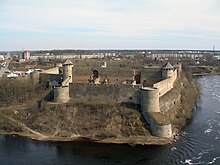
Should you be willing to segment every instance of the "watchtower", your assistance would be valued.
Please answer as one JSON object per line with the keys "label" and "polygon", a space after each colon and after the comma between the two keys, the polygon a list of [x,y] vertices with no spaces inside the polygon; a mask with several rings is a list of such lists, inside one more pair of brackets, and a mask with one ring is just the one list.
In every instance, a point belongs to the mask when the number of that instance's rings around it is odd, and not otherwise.
{"label": "watchtower", "polygon": [[174,74],[174,69],[172,65],[168,62],[166,64],[162,69],[162,77],[163,81],[165,79],[167,79],[173,76]]}
{"label": "watchtower", "polygon": [[179,76],[182,70],[182,67],[181,63],[177,63],[173,65],[174,71],[176,68],[178,75]]}
{"label": "watchtower", "polygon": [[71,99],[69,97],[69,83],[72,83],[72,72],[73,64],[68,58],[63,65],[63,81],[61,86],[59,87],[55,87],[54,90],[54,101],[58,103],[65,103],[69,101],[67,100]]}
{"label": "watchtower", "polygon": [[68,82],[71,83],[72,83],[72,71],[73,65],[72,60],[71,62],[68,58],[65,62],[64,64],[63,62],[63,80],[66,81],[64,80],[69,79]]}

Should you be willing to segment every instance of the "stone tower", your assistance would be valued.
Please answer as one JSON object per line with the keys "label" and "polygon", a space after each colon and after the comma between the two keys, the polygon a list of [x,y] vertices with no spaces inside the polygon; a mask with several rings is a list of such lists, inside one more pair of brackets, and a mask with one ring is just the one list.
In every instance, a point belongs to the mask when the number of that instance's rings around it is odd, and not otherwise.
{"label": "stone tower", "polygon": [[69,83],[72,83],[72,72],[73,64],[68,58],[63,65],[63,81],[61,86],[59,87],[55,87],[54,90],[54,102],[60,103],[64,103],[68,102],[69,98],[70,100],[69,93]]}
{"label": "stone tower", "polygon": [[63,62],[63,79],[64,81],[68,79],[68,83],[72,83],[72,71],[73,65],[72,60],[71,62],[68,58],[65,62],[64,64]]}
{"label": "stone tower", "polygon": [[174,75],[174,69],[172,65],[168,62],[166,64],[162,69],[162,78],[163,80],[171,77]]}
{"label": "stone tower", "polygon": [[159,90],[157,88],[143,87],[141,90],[141,106],[144,116],[150,112],[160,112],[159,101]]}
{"label": "stone tower", "polygon": [[182,64],[180,63],[175,63],[173,66],[174,70],[177,70],[178,76],[179,76],[182,70]]}

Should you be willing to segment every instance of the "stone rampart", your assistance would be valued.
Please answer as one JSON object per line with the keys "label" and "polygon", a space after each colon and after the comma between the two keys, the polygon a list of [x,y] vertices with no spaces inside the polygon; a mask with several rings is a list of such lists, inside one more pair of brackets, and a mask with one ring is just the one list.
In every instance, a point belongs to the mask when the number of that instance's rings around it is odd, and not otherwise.
{"label": "stone rampart", "polygon": [[70,92],[70,98],[77,100],[92,101],[116,102],[117,103],[129,102],[131,103],[140,104],[140,86],[124,85],[101,85],[79,84],[71,83],[69,84]]}
{"label": "stone rampart", "polygon": [[178,93],[180,89],[175,89],[175,92],[169,93],[168,93],[164,96],[160,97],[160,109],[162,113],[167,113],[169,110],[177,105],[180,105],[181,103],[181,95]]}
{"label": "stone rampart", "polygon": [[59,68],[57,67],[53,67],[55,68],[51,68],[44,71],[41,73],[48,74],[59,74]]}
{"label": "stone rampart", "polygon": [[148,123],[150,124],[150,127],[152,135],[156,136],[169,138],[172,137],[172,128],[171,123],[160,124],[156,121],[154,117],[149,117]]}
{"label": "stone rampart", "polygon": [[166,120],[168,119],[161,113],[159,102],[159,90],[156,88],[142,88],[141,91],[141,104],[142,112],[143,116],[148,123],[150,127],[150,132],[151,130],[152,135],[156,136],[169,138],[172,137],[172,128],[170,122]]}
{"label": "stone rampart", "polygon": [[47,84],[47,86],[50,82],[55,81],[61,81],[62,74],[53,74],[39,73],[39,82],[42,83]]}
{"label": "stone rampart", "polygon": [[74,67],[73,70],[73,83],[87,83],[91,75],[93,70],[97,70],[99,72],[99,76],[102,78],[108,78],[110,84],[119,83],[121,83],[120,84],[126,80],[132,80],[133,78],[133,73],[134,73],[133,69],[129,68],[121,67],[110,68],[94,67]]}
{"label": "stone rampart", "polygon": [[[177,69],[174,70],[172,77],[168,78],[157,83],[153,84],[153,88],[149,87],[142,87],[142,85],[121,85],[117,84],[99,85],[95,84],[75,83],[74,77],[77,77],[76,73],[78,74],[82,72],[86,74],[77,75],[80,77],[80,75],[85,75],[89,76],[91,72],[91,68],[84,67],[83,69],[76,72],[76,70],[73,70],[73,83],[69,83],[69,87],[60,87],[54,88],[54,101],[59,103],[63,103],[67,102],[70,98],[74,100],[80,100],[84,102],[90,102],[125,103],[132,103],[141,105],[143,115],[146,121],[149,123],[152,134],[156,136],[171,138],[172,136],[172,127],[166,116],[161,113],[160,104],[159,98],[164,95],[172,89],[177,78]],[[107,72],[110,77],[114,79],[121,76],[126,79],[128,77],[132,77],[134,71],[130,69],[124,69],[123,72],[119,72],[113,68],[109,69],[103,68],[99,68],[99,75],[104,77]],[[149,73],[151,72],[150,77],[156,76],[155,72],[159,72],[159,68],[155,68],[154,71],[148,70],[150,69],[145,69],[144,72]],[[146,80],[149,75],[141,73],[148,76],[141,78],[146,78]]]}
{"label": "stone rampart", "polygon": [[165,94],[170,91],[173,87],[173,85],[177,77],[177,70],[175,70],[172,78],[171,76],[170,78],[166,79],[154,84],[153,87],[158,89],[159,91],[159,97],[163,96]]}
{"label": "stone rampart", "polygon": [[145,80],[147,83],[147,85],[151,86],[152,84],[161,80],[161,76],[160,78],[161,72],[161,68],[143,68],[141,72],[141,83],[143,84]]}
{"label": "stone rampart", "polygon": [[[162,114],[161,111],[160,103],[159,98],[164,95],[172,89],[173,89],[174,83],[177,78],[177,68],[174,72],[172,77],[166,79],[154,84],[153,87],[155,88],[143,88],[141,94],[142,94],[141,101],[142,112],[145,119],[148,123],[150,127],[151,132],[153,135],[162,137],[171,138],[172,136],[172,128],[171,124],[168,120],[167,122],[167,117]],[[164,109],[165,105],[163,105]]]}
{"label": "stone rampart", "polygon": [[56,87],[53,89],[54,93],[54,102],[61,103],[66,103],[69,99],[69,87]]}

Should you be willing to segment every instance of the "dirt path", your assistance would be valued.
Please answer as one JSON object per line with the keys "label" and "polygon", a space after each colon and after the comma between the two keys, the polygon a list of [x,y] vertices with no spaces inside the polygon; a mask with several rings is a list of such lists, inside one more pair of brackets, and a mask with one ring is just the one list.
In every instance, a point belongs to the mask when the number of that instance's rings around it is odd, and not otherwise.
{"label": "dirt path", "polygon": [[27,131],[33,134],[42,139],[49,137],[47,136],[46,136],[28,127],[24,124],[12,118],[2,114],[0,114],[0,116],[1,116],[9,120],[22,128],[22,129]]}

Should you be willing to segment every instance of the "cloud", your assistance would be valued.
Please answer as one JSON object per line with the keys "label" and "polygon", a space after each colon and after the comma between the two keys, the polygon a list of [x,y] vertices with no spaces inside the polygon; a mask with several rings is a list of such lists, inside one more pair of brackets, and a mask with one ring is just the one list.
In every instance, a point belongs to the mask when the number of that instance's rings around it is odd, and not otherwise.
{"label": "cloud", "polygon": [[91,41],[91,38],[96,36],[103,39],[108,43],[109,38],[121,40],[136,41],[136,45],[141,42],[159,41],[161,39],[166,37],[172,44],[174,35],[177,43],[182,38],[194,38],[210,40],[219,40],[220,36],[220,11],[216,8],[217,0],[188,0],[138,0],[134,1],[130,0],[85,0],[81,1],[73,0],[31,0],[33,1],[25,0],[7,0],[0,2],[0,30],[3,31],[7,30],[20,32],[49,34],[53,35],[62,35],[66,36],[68,34],[78,38],[82,37],[84,41],[86,37]]}

